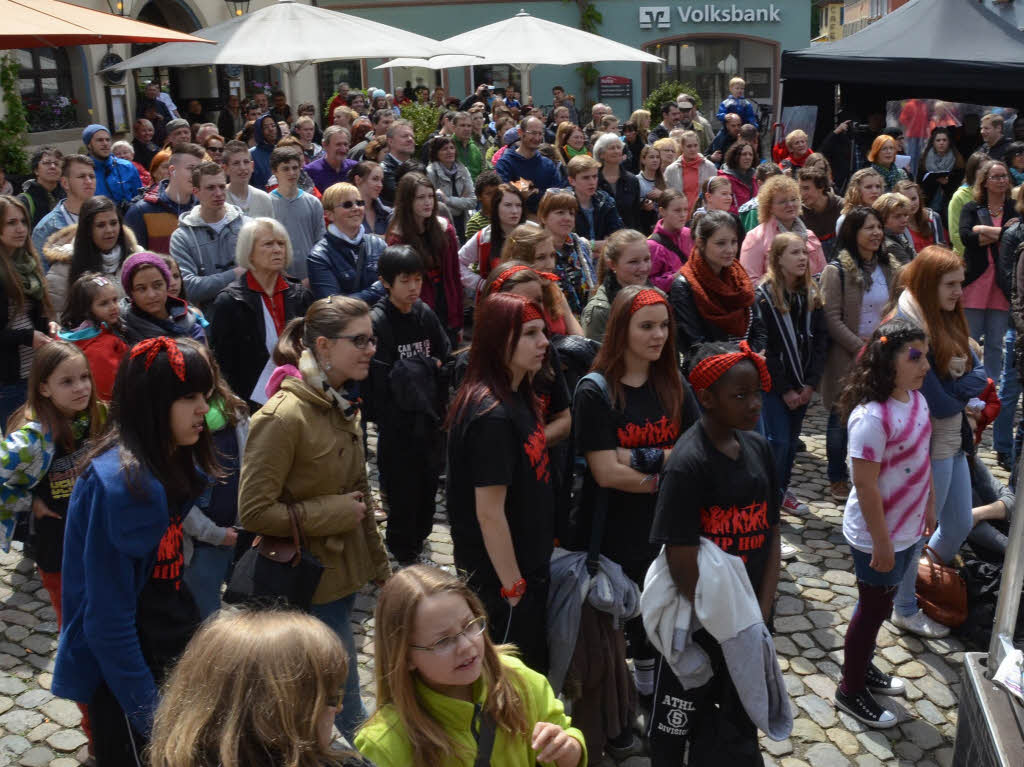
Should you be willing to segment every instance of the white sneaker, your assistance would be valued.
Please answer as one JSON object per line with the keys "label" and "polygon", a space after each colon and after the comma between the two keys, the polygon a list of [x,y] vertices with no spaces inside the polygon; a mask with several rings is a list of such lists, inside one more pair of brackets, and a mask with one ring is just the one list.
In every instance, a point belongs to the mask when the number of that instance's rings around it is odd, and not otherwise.
{"label": "white sneaker", "polygon": [[920,608],[913,616],[903,616],[894,611],[891,617],[891,621],[896,627],[924,637],[936,639],[945,637],[949,635],[950,629],[927,616]]}
{"label": "white sneaker", "polygon": [[799,549],[795,546],[782,540],[781,545],[781,559],[786,560],[791,559],[799,553]]}

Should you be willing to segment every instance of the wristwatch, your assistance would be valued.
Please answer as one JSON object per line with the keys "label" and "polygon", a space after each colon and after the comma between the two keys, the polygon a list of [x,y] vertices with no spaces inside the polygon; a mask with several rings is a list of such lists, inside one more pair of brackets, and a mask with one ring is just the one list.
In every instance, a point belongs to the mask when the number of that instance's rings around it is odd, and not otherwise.
{"label": "wristwatch", "polygon": [[509,589],[502,587],[500,591],[500,594],[503,599],[516,598],[520,598],[525,594],[527,586],[525,578],[521,578],[514,582]]}

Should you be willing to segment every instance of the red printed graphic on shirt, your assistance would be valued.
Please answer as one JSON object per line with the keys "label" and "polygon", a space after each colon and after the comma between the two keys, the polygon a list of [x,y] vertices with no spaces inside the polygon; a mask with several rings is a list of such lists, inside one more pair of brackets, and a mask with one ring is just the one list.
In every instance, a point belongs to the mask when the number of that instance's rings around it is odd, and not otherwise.
{"label": "red printed graphic on shirt", "polygon": [[634,423],[628,423],[617,429],[617,435],[619,446],[624,448],[653,447],[669,447],[674,444],[678,436],[678,425],[669,420],[667,416],[663,416],[653,423],[648,420],[642,425]]}
{"label": "red printed graphic on shirt", "polygon": [[770,526],[767,517],[767,502],[759,501],[744,507],[731,506],[727,507],[713,506],[701,509],[701,525],[702,535],[712,541],[725,552],[740,556],[746,563],[749,553],[759,551],[765,544]]}
{"label": "red printed graphic on shirt", "polygon": [[538,421],[534,430],[523,444],[523,448],[531,466],[534,470],[538,481],[546,483],[550,482],[549,459],[543,425]]}
{"label": "red printed graphic on shirt", "polygon": [[170,524],[160,541],[157,554],[157,560],[153,570],[152,578],[156,580],[173,581],[175,590],[180,590],[184,563],[183,558],[183,541],[182,518],[178,516],[171,519]]}

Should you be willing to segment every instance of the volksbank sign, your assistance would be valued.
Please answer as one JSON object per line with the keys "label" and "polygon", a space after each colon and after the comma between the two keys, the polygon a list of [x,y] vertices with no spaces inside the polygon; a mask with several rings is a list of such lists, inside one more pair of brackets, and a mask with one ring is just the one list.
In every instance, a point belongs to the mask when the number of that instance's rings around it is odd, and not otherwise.
{"label": "volksbank sign", "polygon": [[[708,3],[701,5],[679,6],[675,8],[680,22],[684,24],[723,23],[781,23],[781,10],[773,2],[766,7],[752,9],[738,7],[734,4],[727,5],[723,4]],[[667,29],[671,27],[672,17],[670,6],[645,6],[639,8],[639,24],[641,29]]]}

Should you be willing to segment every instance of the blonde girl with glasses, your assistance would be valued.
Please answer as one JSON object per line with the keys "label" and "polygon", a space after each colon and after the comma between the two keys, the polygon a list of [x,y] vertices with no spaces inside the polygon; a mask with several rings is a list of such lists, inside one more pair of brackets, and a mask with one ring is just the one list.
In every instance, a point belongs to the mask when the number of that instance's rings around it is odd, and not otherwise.
{"label": "blonde girl with glasses", "polygon": [[583,734],[571,722],[544,676],[526,667],[507,645],[495,645],[487,632],[487,616],[479,598],[465,583],[433,567],[418,565],[400,570],[381,590],[375,614],[376,631],[375,656],[378,711],[356,737],[356,746],[378,767],[405,767],[412,765],[472,766],[489,747],[491,767],[540,764],[558,767],[576,767],[587,763]]}

